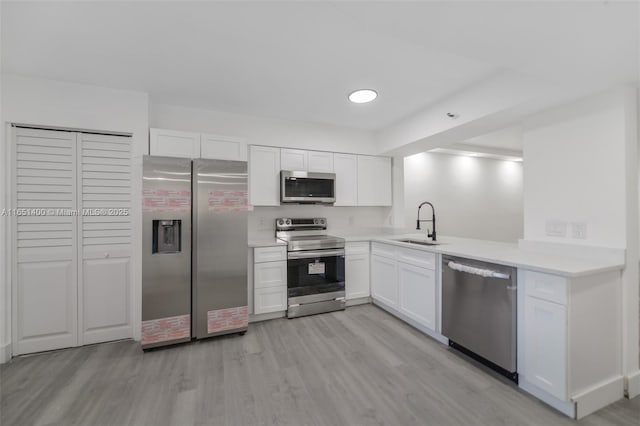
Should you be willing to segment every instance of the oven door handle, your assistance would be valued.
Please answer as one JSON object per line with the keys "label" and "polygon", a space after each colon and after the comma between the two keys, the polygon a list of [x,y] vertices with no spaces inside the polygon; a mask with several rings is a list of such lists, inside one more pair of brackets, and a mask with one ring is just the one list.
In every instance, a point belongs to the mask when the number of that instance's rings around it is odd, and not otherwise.
{"label": "oven door handle", "polygon": [[346,251],[343,248],[338,250],[326,250],[306,251],[292,252],[288,252],[288,259],[303,259],[323,257],[344,256]]}

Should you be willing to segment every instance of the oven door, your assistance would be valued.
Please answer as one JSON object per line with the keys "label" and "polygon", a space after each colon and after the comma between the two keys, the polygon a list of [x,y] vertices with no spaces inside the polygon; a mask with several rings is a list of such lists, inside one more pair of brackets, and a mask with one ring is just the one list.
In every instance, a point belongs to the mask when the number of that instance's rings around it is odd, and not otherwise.
{"label": "oven door", "polygon": [[296,304],[311,303],[345,297],[345,253],[343,248],[333,250],[323,250],[288,252],[287,271],[287,281],[289,304]]}

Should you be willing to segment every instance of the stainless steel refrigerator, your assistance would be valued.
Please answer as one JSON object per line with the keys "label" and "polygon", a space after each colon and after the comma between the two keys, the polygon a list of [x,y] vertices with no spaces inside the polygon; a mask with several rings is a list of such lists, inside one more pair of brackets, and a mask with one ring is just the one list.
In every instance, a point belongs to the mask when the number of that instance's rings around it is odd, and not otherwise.
{"label": "stainless steel refrigerator", "polygon": [[245,333],[248,322],[247,291],[247,162],[208,160],[193,160],[163,157],[145,156],[143,160],[143,245],[142,310],[142,347],[145,349],[230,333]]}

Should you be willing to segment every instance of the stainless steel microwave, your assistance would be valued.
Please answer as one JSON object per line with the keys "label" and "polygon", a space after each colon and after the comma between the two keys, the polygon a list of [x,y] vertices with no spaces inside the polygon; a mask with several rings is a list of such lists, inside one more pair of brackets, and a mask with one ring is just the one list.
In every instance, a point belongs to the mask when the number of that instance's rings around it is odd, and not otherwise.
{"label": "stainless steel microwave", "polygon": [[321,173],[281,170],[281,203],[316,204],[331,204],[335,203],[335,174],[331,173]]}

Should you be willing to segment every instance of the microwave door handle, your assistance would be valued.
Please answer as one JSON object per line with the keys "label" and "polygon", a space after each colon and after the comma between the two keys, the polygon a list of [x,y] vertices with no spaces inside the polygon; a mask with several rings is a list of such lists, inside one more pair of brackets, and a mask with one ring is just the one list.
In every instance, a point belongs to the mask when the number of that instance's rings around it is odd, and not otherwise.
{"label": "microwave door handle", "polygon": [[321,251],[311,251],[289,252],[288,255],[288,259],[308,259],[322,257],[345,256],[345,250],[323,250]]}

